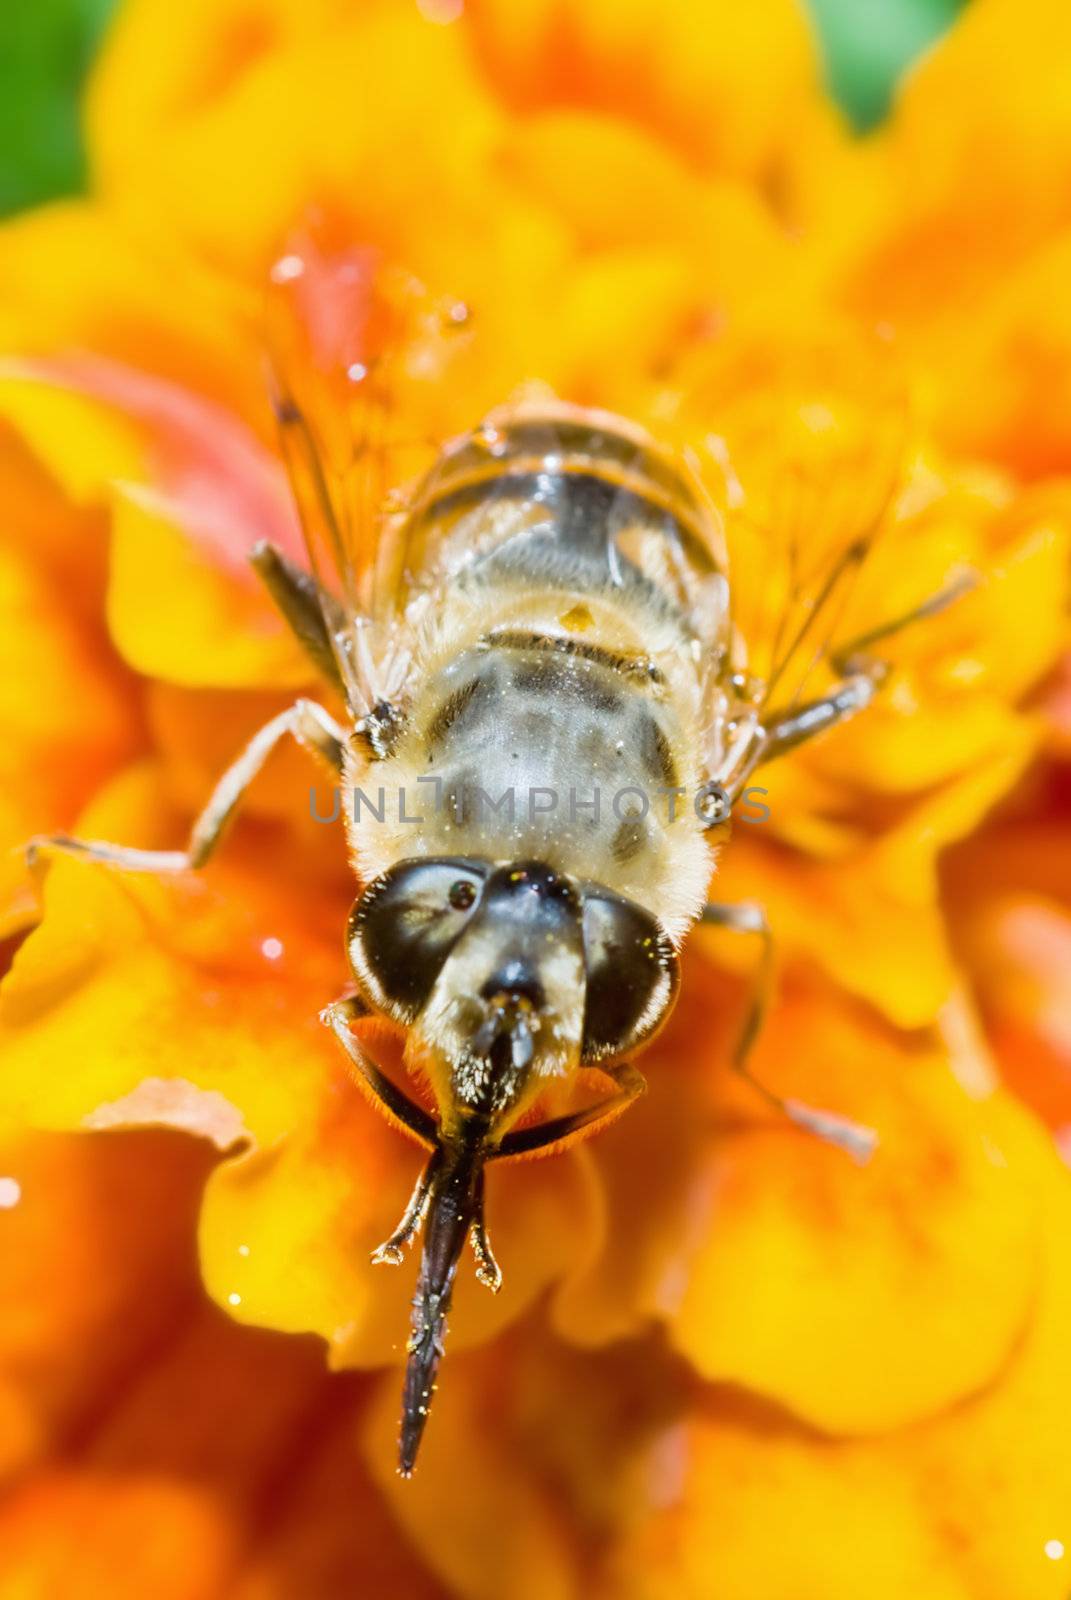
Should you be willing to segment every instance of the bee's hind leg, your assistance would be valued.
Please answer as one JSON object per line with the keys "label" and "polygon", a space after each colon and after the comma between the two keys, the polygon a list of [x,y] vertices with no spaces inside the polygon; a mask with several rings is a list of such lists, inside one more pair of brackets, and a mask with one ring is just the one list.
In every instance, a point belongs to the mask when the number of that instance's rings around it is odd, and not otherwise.
{"label": "bee's hind leg", "polygon": [[748,1065],[748,1059],[763,1022],[772,990],[773,968],[772,937],[763,907],[750,901],[732,905],[709,903],[700,916],[703,923],[757,936],[761,939],[762,954],[751,997],[742,1027],[733,1050],[731,1067],[772,1106],[798,1127],[844,1150],[857,1161],[864,1162],[870,1157],[877,1142],[874,1132],[837,1115],[791,1098],[779,1096],[754,1076]]}
{"label": "bee's hind leg", "polygon": [[41,836],[30,841],[26,848],[28,862],[49,854],[67,854],[87,858],[120,870],[165,873],[201,868],[210,858],[251,783],[261,770],[270,754],[285,736],[291,736],[340,775],[345,735],[327,712],[316,703],[302,698],[261,728],[219,780],[204,809],[194,822],[186,849],[173,851],[139,849],[101,841],[76,839],[66,835]]}

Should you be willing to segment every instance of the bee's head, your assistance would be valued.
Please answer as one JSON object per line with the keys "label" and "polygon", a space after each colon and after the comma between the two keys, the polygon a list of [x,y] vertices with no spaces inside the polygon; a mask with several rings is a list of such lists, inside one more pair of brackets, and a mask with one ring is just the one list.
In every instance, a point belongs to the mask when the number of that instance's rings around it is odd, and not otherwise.
{"label": "bee's head", "polygon": [[595,884],[580,884],[539,861],[499,865],[471,858],[416,858],[402,861],[368,885],[351,914],[348,942],[351,964],[364,996],[376,1007],[412,1029],[449,1078],[452,1103],[499,1124],[519,1111],[540,1077],[624,1054],[650,1036],[668,1013],[676,990],[678,961],[658,921],[639,906]]}

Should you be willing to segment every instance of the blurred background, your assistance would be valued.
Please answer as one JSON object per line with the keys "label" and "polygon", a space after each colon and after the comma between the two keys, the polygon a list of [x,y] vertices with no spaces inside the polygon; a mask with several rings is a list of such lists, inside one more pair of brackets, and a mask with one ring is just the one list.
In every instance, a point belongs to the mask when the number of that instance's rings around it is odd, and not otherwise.
{"label": "blurred background", "polygon": [[[49,198],[77,192],[86,181],[78,109],[79,90],[111,12],[121,0],[0,0],[0,216]],[[888,108],[897,78],[908,64],[950,25],[962,0],[803,0],[813,15],[821,38],[830,88],[855,125],[862,130],[879,121]]]}

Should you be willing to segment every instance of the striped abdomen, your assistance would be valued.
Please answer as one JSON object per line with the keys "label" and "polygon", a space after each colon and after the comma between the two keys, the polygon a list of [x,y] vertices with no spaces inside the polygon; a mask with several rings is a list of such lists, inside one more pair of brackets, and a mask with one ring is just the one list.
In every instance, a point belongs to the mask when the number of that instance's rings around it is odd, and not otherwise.
{"label": "striped abdomen", "polygon": [[493,860],[536,859],[649,904],[668,900],[667,925],[683,925],[702,896],[709,864],[691,801],[697,782],[697,728],[712,642],[724,615],[724,580],[703,537],[700,513],[687,487],[660,457],[620,431],[570,412],[563,419],[526,418],[498,431],[493,448],[473,435],[444,456],[413,511],[408,547],[415,611],[421,615],[405,725],[389,757],[375,768],[374,781],[406,791],[406,813],[425,820],[355,844],[364,870],[381,870],[387,856],[444,853],[484,856]]}

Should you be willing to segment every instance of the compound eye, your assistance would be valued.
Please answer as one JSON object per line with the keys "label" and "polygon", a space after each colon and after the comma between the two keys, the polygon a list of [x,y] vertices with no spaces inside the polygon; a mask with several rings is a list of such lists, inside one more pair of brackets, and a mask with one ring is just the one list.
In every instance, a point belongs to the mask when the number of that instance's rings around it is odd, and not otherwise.
{"label": "compound eye", "polygon": [[635,903],[599,888],[585,892],[583,926],[587,988],[581,1060],[588,1063],[627,1052],[648,1038],[668,1014],[677,989],[679,970],[675,951],[657,920]]}
{"label": "compound eye", "polygon": [[399,1021],[411,1022],[425,1003],[445,961],[479,904],[488,870],[483,863],[466,859],[428,858],[402,862],[371,883],[352,910],[348,933],[348,953],[355,976],[367,999]]}

